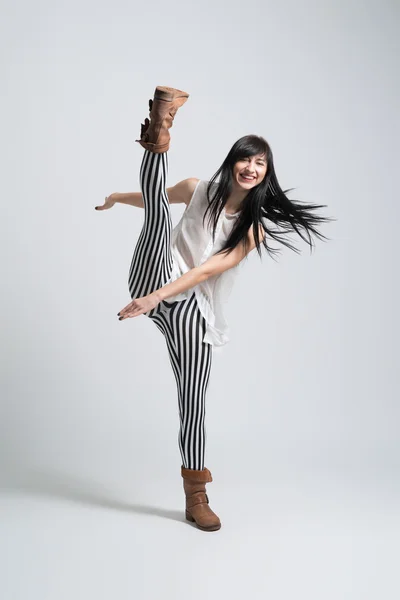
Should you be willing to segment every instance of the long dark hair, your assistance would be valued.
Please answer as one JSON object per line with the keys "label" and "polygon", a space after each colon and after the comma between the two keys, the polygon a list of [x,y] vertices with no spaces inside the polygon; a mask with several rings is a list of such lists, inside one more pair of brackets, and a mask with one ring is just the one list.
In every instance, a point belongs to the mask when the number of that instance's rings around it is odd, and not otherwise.
{"label": "long dark hair", "polygon": [[[203,223],[209,210],[209,227],[212,222],[212,234],[214,239],[219,217],[232,190],[233,170],[234,165],[238,160],[264,153],[267,161],[267,171],[263,181],[250,190],[243,203],[235,224],[226,242],[218,254],[225,252],[229,253],[240,243],[247,247],[247,232],[252,224],[257,251],[261,259],[261,252],[259,238],[259,225],[261,224],[266,235],[261,242],[272,258],[275,253],[280,253],[280,248],[272,248],[266,241],[267,235],[296,252],[301,252],[286,239],[287,234],[294,231],[309,245],[311,254],[314,244],[312,235],[321,240],[329,240],[317,228],[318,224],[336,219],[318,215],[313,212],[327,205],[306,204],[291,200],[285,195],[294,188],[283,191],[278,182],[275,172],[272,150],[266,140],[262,137],[254,135],[247,135],[235,142],[221,166],[209,181],[207,188],[207,197],[209,204],[203,218]],[[281,229],[270,228],[267,224],[272,223]],[[219,176],[219,181],[214,185]]]}

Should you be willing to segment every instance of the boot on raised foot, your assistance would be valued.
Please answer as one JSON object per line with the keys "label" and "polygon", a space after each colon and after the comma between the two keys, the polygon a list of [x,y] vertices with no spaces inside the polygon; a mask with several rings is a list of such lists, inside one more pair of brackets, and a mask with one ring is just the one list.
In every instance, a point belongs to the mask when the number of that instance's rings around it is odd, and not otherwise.
{"label": "boot on raised foot", "polygon": [[219,517],[213,512],[209,506],[209,500],[206,492],[206,488],[205,484],[212,481],[211,473],[206,467],[202,470],[192,470],[181,466],[181,472],[183,479],[183,484],[186,497],[186,518],[188,521],[195,522],[198,528],[205,531],[215,531],[221,529],[221,523]]}
{"label": "boot on raised foot", "polygon": [[189,96],[186,92],[174,88],[163,86],[156,86],[153,100],[149,100],[150,115],[150,122],[146,117],[144,125],[141,125],[141,130],[140,139],[135,141],[139,143],[146,149],[154,153],[160,153],[165,152],[169,149],[170,137],[169,130],[172,126],[175,115],[177,111],[187,100]]}

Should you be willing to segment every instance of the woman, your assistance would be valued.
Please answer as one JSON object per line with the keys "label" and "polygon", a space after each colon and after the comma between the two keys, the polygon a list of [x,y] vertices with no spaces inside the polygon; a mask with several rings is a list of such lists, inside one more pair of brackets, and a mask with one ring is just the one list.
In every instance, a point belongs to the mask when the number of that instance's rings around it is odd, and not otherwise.
{"label": "woman", "polygon": [[[179,446],[182,458],[181,472],[186,499],[186,518],[204,531],[215,531],[221,527],[220,519],[210,508],[205,484],[212,481],[211,472],[204,466],[205,446],[205,398],[209,380],[213,349],[228,343],[228,326],[224,319],[222,307],[235,277],[237,265],[255,248],[261,257],[261,243],[271,255],[279,251],[268,246],[267,235],[297,251],[285,238],[286,233],[294,231],[313,248],[311,234],[327,240],[316,228],[317,223],[331,220],[312,213],[322,205],[301,205],[288,199],[280,187],[275,174],[271,149],[263,138],[253,135],[243,137],[234,144],[220,168],[209,182],[190,178],[166,189],[170,130],[177,110],[188,100],[189,94],[173,88],[157,86],[153,100],[149,100],[150,116],[141,127],[140,145],[145,149],[140,172],[141,193],[112,193],[97,210],[109,209],[117,202],[144,208],[144,224],[133,255],[129,275],[129,289],[132,301],[118,313],[120,321],[144,314],[150,318],[164,335],[177,385],[180,417]],[[169,203],[184,203],[186,208],[178,225],[173,230]],[[271,223],[280,227],[281,231],[269,228]]]}

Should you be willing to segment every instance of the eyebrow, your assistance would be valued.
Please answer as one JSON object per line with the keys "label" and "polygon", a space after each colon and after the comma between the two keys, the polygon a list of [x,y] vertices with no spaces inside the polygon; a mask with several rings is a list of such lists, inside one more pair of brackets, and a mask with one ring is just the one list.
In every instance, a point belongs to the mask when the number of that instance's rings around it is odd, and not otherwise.
{"label": "eyebrow", "polygon": [[[264,162],[267,162],[266,158],[262,157],[258,157],[257,160],[260,160]],[[246,158],[250,158],[250,156],[245,156],[247,157],[243,157]]]}

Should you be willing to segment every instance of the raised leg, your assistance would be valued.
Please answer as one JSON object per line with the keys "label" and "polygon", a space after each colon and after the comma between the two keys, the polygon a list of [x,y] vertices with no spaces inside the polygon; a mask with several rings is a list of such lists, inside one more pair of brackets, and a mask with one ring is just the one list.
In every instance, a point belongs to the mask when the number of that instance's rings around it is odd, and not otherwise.
{"label": "raised leg", "polygon": [[171,240],[172,224],[170,209],[166,188],[168,169],[168,157],[166,152],[155,154],[145,149],[140,171],[140,182],[144,203],[144,223],[135,248],[129,272],[129,291],[132,299],[142,297],[165,285],[171,276],[172,266]]}

